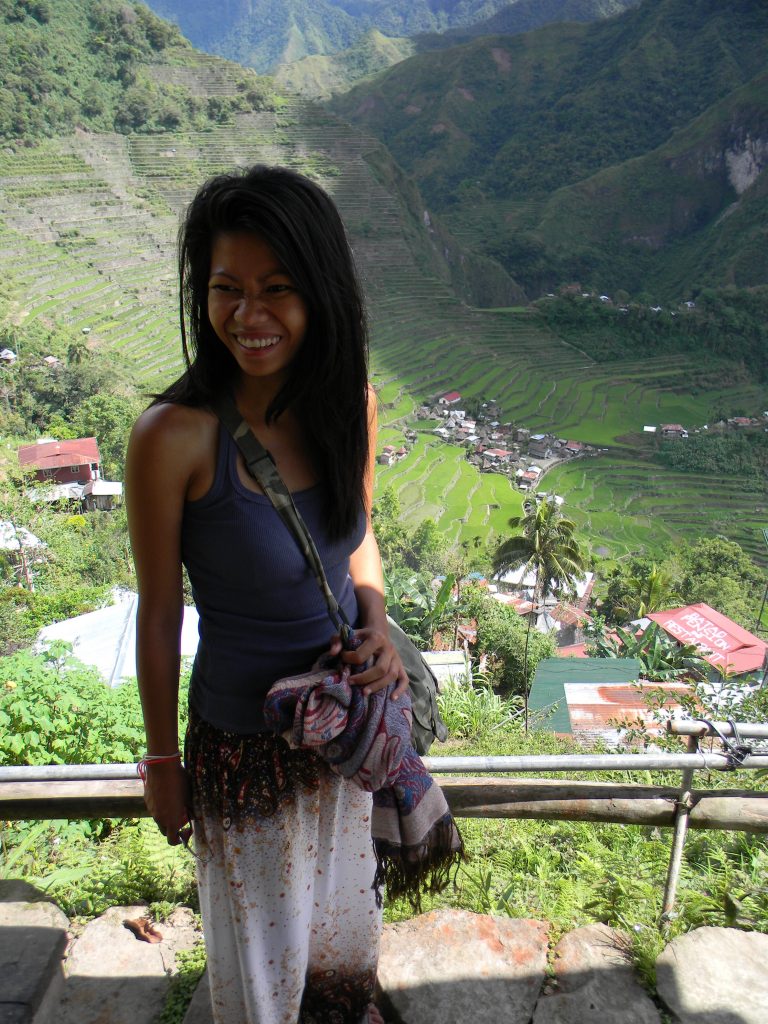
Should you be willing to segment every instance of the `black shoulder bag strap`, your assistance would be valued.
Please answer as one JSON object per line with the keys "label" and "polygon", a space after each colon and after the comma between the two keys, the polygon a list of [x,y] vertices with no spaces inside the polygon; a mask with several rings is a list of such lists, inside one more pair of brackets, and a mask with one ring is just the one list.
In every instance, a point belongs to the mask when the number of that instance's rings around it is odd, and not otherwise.
{"label": "black shoulder bag strap", "polygon": [[222,397],[211,403],[211,407],[240,450],[249,471],[260,485],[280,517],[293,536],[306,559],[324,597],[330,618],[343,643],[346,648],[352,635],[352,627],[330,588],[320,557],[313,539],[274,463],[272,457],[259,441],[239,412],[231,397]]}

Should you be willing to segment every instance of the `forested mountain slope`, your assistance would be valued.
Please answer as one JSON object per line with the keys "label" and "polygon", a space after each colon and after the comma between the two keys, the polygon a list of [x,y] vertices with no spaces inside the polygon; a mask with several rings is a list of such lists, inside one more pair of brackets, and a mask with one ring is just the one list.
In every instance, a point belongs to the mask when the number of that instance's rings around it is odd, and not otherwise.
{"label": "forested mountain slope", "polygon": [[[88,354],[125,364],[144,397],[181,370],[173,250],[179,212],[201,180],[212,173],[258,161],[287,164],[313,175],[333,193],[346,220],[369,297],[372,322],[372,372],[381,403],[382,443],[403,444],[405,427],[420,427],[406,460],[381,471],[381,484],[393,484],[411,524],[430,516],[454,542],[502,530],[521,499],[506,475],[478,472],[461,448],[442,442],[414,418],[417,403],[456,388],[470,408],[494,397],[502,419],[600,447],[611,446],[614,455],[571,462],[555,486],[578,505],[573,512],[585,534],[612,551],[654,550],[666,541],[716,531],[754,546],[765,500],[763,482],[753,477],[723,481],[649,464],[652,453],[635,440],[644,423],[681,422],[692,428],[720,415],[755,414],[768,407],[768,394],[749,370],[709,347],[708,310],[717,308],[732,351],[750,331],[736,307],[704,305],[676,320],[665,314],[664,329],[633,316],[624,329],[619,314],[601,330],[613,348],[610,361],[598,358],[569,334],[581,325],[546,323],[540,310],[522,307],[520,293],[494,264],[467,258],[384,148],[372,137],[314,105],[275,95],[262,110],[236,113],[245,82],[265,83],[252,72],[180,45],[131,63],[130,70],[159,96],[186,95],[199,106],[201,124],[191,120],[164,130],[93,132],[74,117],[74,128],[46,140],[25,136],[6,140],[0,154],[0,345],[21,354],[16,362],[0,367],[0,428],[6,439],[76,428],[70,412],[79,399],[66,382],[88,382]],[[135,22],[129,5],[81,0],[82,15],[112,10],[123,47]],[[76,52],[79,88],[90,74],[87,48]],[[64,29],[65,0],[46,23]],[[655,348],[652,360],[632,342],[635,335]],[[54,85],[49,90],[52,105],[65,94]],[[504,308],[478,310],[477,303]]]}
{"label": "forested mountain slope", "polygon": [[644,290],[662,300],[690,298],[702,287],[755,287],[768,283],[768,174],[768,70],[714,105],[652,152],[608,168],[573,185],[555,191],[542,202],[508,210],[505,235],[490,249],[532,294],[548,290],[564,280],[599,280],[603,290],[625,289],[636,295]]}
{"label": "forested mountain slope", "polygon": [[[412,172],[429,202],[472,242],[498,258],[534,292],[574,278],[599,287],[638,288],[637,275],[615,273],[609,282],[599,276],[613,259],[594,262],[591,250],[613,242],[611,214],[619,192],[609,193],[604,209],[598,186],[592,206],[582,200],[589,187],[560,200],[557,192],[677,141],[680,133],[702,131],[701,119],[724,146],[713,160],[721,170],[735,144],[736,163],[755,158],[758,173],[764,165],[761,135],[753,147],[751,132],[765,108],[759,78],[751,94],[733,100],[747,120],[733,123],[727,104],[715,107],[768,68],[768,6],[760,0],[647,0],[638,8],[613,19],[589,25],[554,25],[523,36],[482,38],[459,47],[416,56],[332,102],[334,109],[380,136],[406,170]],[[625,205],[637,239],[652,238],[651,252],[678,236],[658,228],[658,209],[634,199]],[[725,170],[718,200],[702,203],[688,222],[688,231],[705,230],[736,197]],[[659,193],[676,177],[672,190],[676,196],[686,189],[687,163],[671,160],[655,182]],[[559,241],[579,235],[579,224],[568,222],[568,210],[575,209],[589,228],[582,249]],[[687,256],[690,273],[674,286],[695,287],[695,268],[705,257]],[[652,260],[641,276],[656,285],[665,276]],[[543,208],[553,201],[560,217],[539,227]],[[635,166],[628,164],[618,178],[634,185]],[[724,284],[729,274],[715,270],[709,276]],[[636,170],[647,176],[651,162]],[[624,186],[621,196],[636,195]]]}
{"label": "forested mountain slope", "polygon": [[640,0],[517,0],[504,7],[490,19],[440,33],[421,33],[408,37],[385,36],[377,29],[371,29],[350,48],[335,52],[308,56],[293,62],[280,64],[275,71],[276,80],[299,94],[322,99],[348,91],[354,83],[386,69],[419,52],[455,46],[481,35],[522,33],[553,22],[590,21],[614,15],[637,4]]}
{"label": "forested mountain slope", "polygon": [[[637,0],[494,0],[220,0],[213,18],[208,0],[148,0],[149,6],[159,14],[176,22],[188,38],[201,48],[263,71],[271,71],[281,64],[296,62],[307,56],[331,55],[355,46],[372,28],[398,40],[401,50],[406,38],[425,33],[440,33],[457,26],[471,30],[476,24],[484,24],[498,12],[502,20],[493,31],[523,31],[551,21],[564,20],[586,20],[607,16],[634,4]],[[334,61],[321,77],[338,77],[338,65]],[[299,74],[317,78],[317,68],[309,68]],[[355,57],[347,57],[340,62],[348,69]],[[426,45],[441,45],[433,39]],[[365,73],[378,69],[372,64]]]}
{"label": "forested mountain slope", "polygon": [[245,69],[237,78],[237,87],[224,99],[201,98],[185,79],[161,86],[149,70],[153,65],[195,63],[198,55],[176,27],[160,19],[142,4],[129,4],[114,0],[0,0],[0,65],[3,75],[0,91],[0,138],[28,139],[81,128],[97,131],[146,132],[187,127],[202,127],[211,120],[224,119],[235,110],[259,109],[269,102],[269,89],[264,81]]}

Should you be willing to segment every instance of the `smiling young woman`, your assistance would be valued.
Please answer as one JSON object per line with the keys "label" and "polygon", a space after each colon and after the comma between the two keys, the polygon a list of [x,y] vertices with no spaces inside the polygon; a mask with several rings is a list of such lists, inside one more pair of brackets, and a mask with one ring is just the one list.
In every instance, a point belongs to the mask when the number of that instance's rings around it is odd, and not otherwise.
{"label": "smiling young woman", "polygon": [[304,340],[307,322],[306,304],[293,281],[266,242],[252,234],[219,234],[213,245],[211,257],[211,274],[208,291],[208,316],[216,335],[233,355],[243,373],[274,378],[275,387],[282,383],[287,368]]}
{"label": "smiling young woman", "polygon": [[[372,1002],[381,922],[371,885],[376,866],[370,840],[370,795],[335,775],[316,758],[266,731],[263,701],[274,680],[306,670],[326,650],[364,669],[352,679],[370,693],[393,685],[398,695],[407,688],[407,676],[388,634],[380,560],[370,521],[376,422],[375,398],[367,383],[367,335],[363,305],[346,234],[334,204],[315,183],[286,169],[256,167],[244,173],[219,176],[203,185],[188,210],[180,235],[181,330],[187,369],[137,420],[128,450],[127,483],[129,521],[140,595],[137,628],[137,666],[148,744],[145,798],[150,813],[171,844],[179,842],[191,820],[198,852],[198,879],[216,1024],[357,1024],[382,1021]],[[355,652],[344,651],[329,629],[326,607],[302,555],[210,407],[220,395],[233,399],[241,416],[270,453],[317,545],[332,589],[362,644]],[[182,566],[186,566],[200,618],[200,641],[190,683],[190,722],[183,767],[177,751],[179,639],[182,617]]]}

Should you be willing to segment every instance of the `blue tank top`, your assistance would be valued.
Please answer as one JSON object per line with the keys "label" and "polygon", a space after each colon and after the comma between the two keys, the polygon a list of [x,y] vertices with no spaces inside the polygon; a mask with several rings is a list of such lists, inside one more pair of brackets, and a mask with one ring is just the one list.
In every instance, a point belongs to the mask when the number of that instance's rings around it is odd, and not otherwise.
{"label": "blue tank top", "polygon": [[[200,640],[190,683],[190,702],[202,719],[221,729],[240,733],[264,731],[263,702],[272,682],[284,676],[308,671],[319,654],[326,650],[333,629],[323,597],[297,544],[265,495],[247,490],[237,473],[237,447],[223,427],[220,431],[214,483],[205,497],[185,503],[182,528],[182,560],[187,570],[200,620]],[[321,487],[317,486],[293,494],[294,500],[316,543],[330,586],[351,623],[357,622],[357,606],[349,569],[349,558],[363,540],[366,520],[362,511],[354,534],[337,543],[329,541],[326,531]]]}

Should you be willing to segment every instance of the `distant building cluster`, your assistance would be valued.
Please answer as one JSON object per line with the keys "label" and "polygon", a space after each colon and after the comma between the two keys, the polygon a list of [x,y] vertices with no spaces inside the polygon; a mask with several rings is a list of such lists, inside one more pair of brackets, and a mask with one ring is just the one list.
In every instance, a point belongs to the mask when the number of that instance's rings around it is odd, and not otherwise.
{"label": "distant building cluster", "polygon": [[[700,433],[704,430],[708,433],[717,432],[724,432],[733,430],[758,429],[768,430],[768,411],[764,411],[760,417],[735,416],[693,429],[692,433]],[[644,425],[643,429],[644,433],[661,435],[662,439],[670,440],[688,439],[690,431],[680,424],[663,424],[659,425]]]}
{"label": "distant building cluster", "polygon": [[462,396],[456,391],[452,391],[438,397],[431,405],[424,405],[417,410],[417,420],[439,419],[442,423],[434,429],[434,434],[445,442],[465,447],[468,461],[481,472],[499,473],[508,476],[520,490],[526,491],[534,488],[547,468],[558,460],[565,460],[585,455],[597,454],[599,449],[576,440],[558,437],[552,433],[533,433],[527,428],[500,422],[498,404],[492,398],[483,403],[475,418],[470,417],[465,410],[459,408]]}

